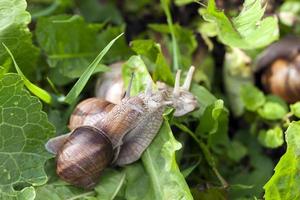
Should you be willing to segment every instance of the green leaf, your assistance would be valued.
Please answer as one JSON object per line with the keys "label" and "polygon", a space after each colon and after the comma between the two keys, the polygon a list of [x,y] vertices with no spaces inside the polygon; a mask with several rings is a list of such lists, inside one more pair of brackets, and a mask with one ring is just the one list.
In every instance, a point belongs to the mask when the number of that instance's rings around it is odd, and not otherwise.
{"label": "green leaf", "polygon": [[198,200],[224,200],[228,199],[227,196],[225,189],[221,188],[211,188],[200,190],[197,188],[196,188],[192,190],[193,197]]}
{"label": "green leaf", "polygon": [[120,172],[112,170],[106,170],[105,174],[102,177],[101,175],[101,180],[95,190],[98,193],[97,198],[103,200],[111,200],[115,199],[115,198],[123,185],[124,183],[125,185],[125,180],[126,176],[125,171]]}
{"label": "green leaf", "polygon": [[259,133],[258,138],[261,144],[266,147],[271,148],[276,148],[281,146],[284,142],[283,136],[283,132],[281,128],[279,127],[275,127],[275,128],[267,130],[261,130]]}
{"label": "green leaf", "polygon": [[[192,30],[189,29],[181,26],[178,24],[174,24],[176,25],[173,25],[174,32],[176,39],[177,43],[178,43],[176,48],[179,50],[177,50],[180,54],[180,56],[178,56],[178,63],[181,69],[182,68],[186,68],[186,69],[190,67],[192,63],[192,56],[197,47],[197,43],[196,38]],[[150,28],[155,31],[166,34],[171,34],[170,30],[166,24],[150,24],[149,27]],[[172,53],[174,50],[173,48]]]}
{"label": "green leaf", "polygon": [[5,68],[1,66],[0,67],[0,77],[1,79],[3,75],[7,73]]}
{"label": "green leaf", "polygon": [[21,188],[25,186],[32,185],[36,186],[44,184],[47,182],[47,176],[44,171],[44,165],[46,160],[53,156],[44,149],[44,144],[48,139],[54,135],[54,127],[48,122],[46,114],[41,111],[42,106],[38,99],[29,95],[27,91],[23,89],[23,81],[17,74],[5,74],[0,80],[0,112],[2,113],[0,119],[0,130],[1,134],[0,138],[1,142],[0,155],[0,163],[2,163],[0,167],[0,195],[1,199],[15,198],[20,195],[23,196],[33,197],[33,188],[29,188],[20,192],[15,191],[14,187],[19,185]]}
{"label": "green leaf", "polygon": [[291,111],[293,114],[294,115],[299,118],[300,118],[300,102],[297,102],[291,105],[290,106]]}
{"label": "green leaf", "polygon": [[83,89],[89,79],[95,70],[97,66],[100,62],[103,57],[108,51],[115,41],[123,35],[123,33],[122,33],[111,41],[98,55],[95,59],[88,67],[80,77],[79,79],[68,94],[65,99],[65,102],[72,104],[76,99],[80,93]]}
{"label": "green leaf", "polygon": [[285,134],[287,145],[287,149],[284,155],[280,159],[278,163],[275,168],[275,172],[274,174],[264,187],[265,191],[265,196],[264,196],[266,200],[285,200],[289,199],[292,200],[300,199],[300,193],[299,188],[300,182],[299,175],[300,165],[299,161],[300,143],[300,122],[292,122],[287,130]]}
{"label": "green leaf", "polygon": [[[229,199],[243,199],[246,197],[251,197],[256,196],[261,197],[263,193],[263,186],[272,175],[273,163],[271,158],[265,154],[264,150],[257,140],[256,136],[250,133],[248,129],[242,130],[241,129],[237,132],[236,132],[234,140],[238,140],[240,142],[246,147],[248,151],[246,159],[248,161],[245,163],[241,163],[234,165],[224,165],[223,168],[227,167],[230,173],[227,176],[228,180],[231,184],[229,192]],[[248,188],[242,187],[234,187],[234,185],[244,185],[253,186]],[[221,164],[223,165],[223,161]]]}
{"label": "green leaf", "polygon": [[207,22],[202,22],[201,24],[200,22],[198,29],[197,29],[207,46],[210,51],[214,48],[213,43],[210,38],[211,37],[216,37],[218,34],[218,32],[216,24],[211,23]]}
{"label": "green leaf", "polygon": [[111,22],[115,24],[121,24],[123,21],[122,16],[120,11],[113,2],[108,2],[102,3],[97,0],[86,0],[77,4],[77,5],[81,13],[87,21],[92,22],[107,22],[107,21]]}
{"label": "green leaf", "polygon": [[181,144],[175,140],[169,125],[165,120],[158,134],[154,140],[151,144],[142,155],[142,161],[146,171],[151,181],[151,186],[153,187],[155,199],[159,200],[164,199],[193,199],[184,178],[179,169],[175,159],[175,151],[181,149]]}
{"label": "green leaf", "polygon": [[[32,187],[27,187],[23,189],[22,189],[19,194],[18,193],[17,199],[24,200],[34,200],[36,196],[36,193],[34,188]],[[6,199],[7,200],[8,200],[7,196]],[[1,195],[0,198],[1,200]]]}
{"label": "green leaf", "polygon": [[199,132],[200,131],[207,134],[212,134],[216,132],[218,128],[218,119],[221,115],[224,109],[224,101],[219,99],[214,102],[215,103],[211,105],[206,108],[205,112],[201,117],[200,119],[201,123],[199,128]]}
{"label": "green leaf", "polygon": [[178,6],[182,6],[196,1],[192,0],[175,0],[175,4]]}
{"label": "green leaf", "polygon": [[45,200],[43,199],[52,200],[58,200],[75,199],[92,197],[96,194],[95,193],[94,191],[85,191],[81,189],[70,186],[64,185],[63,183],[51,184],[47,184],[41,187],[37,187],[36,191],[37,195],[35,199],[36,200]]}
{"label": "green leaf", "polygon": [[208,139],[208,146],[214,150],[215,152],[224,154],[224,148],[226,149],[230,147],[230,141],[228,135],[228,111],[224,104],[223,100],[219,99],[212,104],[208,106],[205,110],[203,114],[200,118],[200,123],[197,128],[196,130],[196,134]]}
{"label": "green leaf", "polygon": [[277,120],[281,119],[287,114],[287,110],[280,104],[275,102],[266,102],[263,106],[263,107],[258,110],[258,114],[263,118],[269,120]]}
{"label": "green leaf", "polygon": [[64,75],[70,78],[77,78],[83,73],[85,69],[83,66],[88,66],[92,59],[96,54],[95,42],[96,38],[97,31],[101,29],[101,25],[91,24],[86,24],[82,17],[76,15],[72,16],[68,15],[58,15],[60,16],[55,16],[39,18],[37,22],[37,26],[35,31],[37,39],[39,45],[45,52],[47,56],[47,62],[51,68],[55,68],[59,67],[59,72]]}
{"label": "green leaf", "polygon": [[248,152],[247,153],[247,148],[240,142],[237,140],[233,140],[235,141],[232,141],[228,148],[228,152],[227,153],[230,159],[231,159],[236,162],[240,161],[242,158],[246,156]]}
{"label": "green leaf", "polygon": [[206,88],[200,85],[196,84],[192,84],[191,91],[197,98],[199,105],[199,106],[198,110],[192,113],[192,114],[195,118],[199,118],[204,112],[206,108],[214,103],[217,99],[214,95],[209,92]]}
{"label": "green leaf", "polygon": [[296,25],[297,21],[300,20],[300,15],[299,17],[300,11],[300,2],[296,1],[285,1],[280,7],[279,14],[278,14],[280,21],[284,24],[288,26],[291,26]]}
{"label": "green leaf", "polygon": [[288,112],[289,108],[289,107],[286,101],[285,101],[281,98],[280,97],[275,95],[270,94],[266,96],[266,102],[273,102],[279,104],[280,104],[281,107]]}
{"label": "green leaf", "polygon": [[55,162],[51,162],[47,169],[52,173],[48,175],[51,177],[49,182],[45,185],[36,188],[36,200],[41,200],[45,199],[50,200],[54,200],[77,199],[87,199],[91,200],[96,199],[107,200],[111,200],[115,199],[122,186],[125,182],[125,175],[124,171],[120,172],[110,169],[106,169],[101,176],[99,184],[93,190],[87,191],[70,185],[60,180],[55,174]]}
{"label": "green leaf", "polygon": [[153,74],[154,80],[160,80],[170,85],[173,85],[174,81],[174,78],[171,71],[169,66],[165,58],[162,53],[159,53],[157,56],[157,58],[155,64],[156,67],[154,72]]}
{"label": "green leaf", "polygon": [[203,22],[199,25],[198,30],[200,32],[202,36],[204,35],[208,37],[216,37],[218,33],[217,30],[217,26],[215,24],[207,22]]}
{"label": "green leaf", "polygon": [[26,87],[30,91],[35,95],[45,102],[49,104],[51,104],[52,100],[52,98],[50,94],[46,91],[34,84],[30,82],[22,72],[15,60],[13,54],[11,52],[3,42],[3,45],[13,61],[15,67],[17,72],[22,78]]}
{"label": "green leaf", "polygon": [[154,191],[150,181],[150,177],[147,174],[144,167],[141,162],[137,162],[130,165],[125,168],[126,176],[126,183],[125,196],[124,194],[125,199],[130,200],[141,200],[139,199],[148,200],[155,200]]}
{"label": "green leaf", "polygon": [[149,60],[154,61],[156,60],[157,56],[161,51],[160,44],[156,43],[152,40],[148,40],[150,39],[146,40],[134,40],[130,42],[130,45],[133,51],[137,53],[138,55],[142,55],[148,58]]}
{"label": "green leaf", "polygon": [[[75,78],[80,77],[92,60],[98,53],[110,40],[102,40],[99,47],[98,38],[102,35],[98,35],[98,33],[104,25],[98,24],[89,24],[84,21],[83,18],[77,15],[60,15],[58,16],[53,16],[46,18],[39,18],[37,24],[36,31],[35,31],[38,43],[41,48],[46,54],[48,63],[50,67],[50,78],[57,84],[64,84]],[[99,66],[98,71],[102,71],[106,68]]]}
{"label": "green leaf", "polygon": [[[35,78],[36,68],[36,64],[39,51],[32,43],[32,35],[29,31],[27,26],[30,22],[31,18],[29,13],[25,10],[27,5],[25,0],[2,0],[0,3],[0,24],[1,28],[0,33],[0,44],[5,43],[12,52],[20,66],[25,75],[31,78]],[[6,62],[6,60],[11,58],[7,52],[2,46],[0,49],[0,65]]]}
{"label": "green leaf", "polygon": [[153,80],[152,79],[148,71],[146,66],[141,57],[142,56],[133,56],[125,63],[124,64],[122,70],[122,74],[124,82],[126,87],[128,86],[131,78],[132,73],[134,73],[134,76],[131,88],[131,93],[130,91],[131,96],[136,95],[140,92],[145,91],[145,89],[149,80]]}
{"label": "green leaf", "polygon": [[209,22],[216,24],[218,28],[218,38],[225,44],[234,47],[245,49],[252,49],[261,48],[273,42],[279,37],[279,33],[277,21],[277,17],[270,17],[262,18],[264,14],[265,10],[265,6],[262,6],[262,0],[245,0],[242,10],[239,15],[231,20],[225,15],[223,11],[219,11],[216,6],[214,0],[209,0],[208,3],[207,9],[201,9],[200,12],[204,19]]}
{"label": "green leaf", "polygon": [[241,89],[241,98],[245,106],[245,108],[251,111],[255,111],[265,103],[265,97],[263,93],[253,85],[247,84],[248,85],[244,85]]}
{"label": "green leaf", "polygon": [[162,53],[160,45],[152,40],[135,40],[131,42],[131,48],[139,55],[145,56],[150,62],[151,60],[151,64],[155,65],[153,76],[154,81],[160,80],[170,85],[174,85],[174,80],[173,75],[169,66],[168,65],[166,60]]}

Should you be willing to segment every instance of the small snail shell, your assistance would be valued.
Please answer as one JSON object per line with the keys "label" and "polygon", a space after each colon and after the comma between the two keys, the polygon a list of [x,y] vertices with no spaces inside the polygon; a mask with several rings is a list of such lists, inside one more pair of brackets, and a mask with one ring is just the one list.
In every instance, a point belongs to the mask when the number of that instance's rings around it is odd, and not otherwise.
{"label": "small snail shell", "polygon": [[257,62],[256,71],[258,80],[266,91],[278,96],[279,96],[289,103],[293,103],[300,100],[300,43],[300,39],[295,37],[290,37],[285,38],[278,42],[268,47],[262,54],[259,58]]}
{"label": "small snail shell", "polygon": [[72,130],[83,125],[88,125],[94,120],[99,120],[103,118],[115,105],[115,104],[100,98],[90,98],[81,102],[77,105],[70,118],[69,123],[69,129]]}
{"label": "small snail shell", "polygon": [[96,97],[106,99],[106,100],[115,104],[119,104],[125,93],[124,84],[122,77],[122,68],[123,62],[117,62],[115,63],[110,65],[111,70],[100,75],[97,81],[95,88],[95,95]]}
{"label": "small snail shell", "polygon": [[74,185],[88,189],[93,188],[99,180],[102,170],[106,168],[110,163],[113,157],[113,150],[112,145],[110,141],[102,131],[93,127],[87,126],[81,126],[73,131],[71,135],[69,136],[57,155],[57,174],[64,180]]}

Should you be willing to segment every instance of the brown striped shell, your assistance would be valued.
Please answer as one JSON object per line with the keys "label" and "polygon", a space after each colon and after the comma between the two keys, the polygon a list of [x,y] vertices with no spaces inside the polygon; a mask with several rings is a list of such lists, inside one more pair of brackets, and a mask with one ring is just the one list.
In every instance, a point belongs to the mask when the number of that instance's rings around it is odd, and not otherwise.
{"label": "brown striped shell", "polygon": [[89,98],[79,103],[74,110],[70,118],[68,126],[70,130],[74,130],[74,129],[83,125],[87,125],[87,123],[91,123],[91,121],[95,120],[99,120],[103,118],[103,117],[116,105],[112,103],[101,98]]}
{"label": "brown striped shell", "polygon": [[[118,153],[119,148],[122,143],[123,137],[139,123],[139,119],[144,112],[144,107],[143,100],[138,97],[133,97],[129,98],[125,98],[120,105],[115,105],[101,99],[93,98],[88,99],[80,103],[75,109],[70,122],[70,127],[75,127],[73,131],[66,137],[63,144],[57,153],[57,167],[56,171],[60,178],[73,185],[89,189],[93,188],[99,181],[102,172],[112,161],[118,157]],[[144,149],[137,152],[132,152],[129,154],[139,154],[135,156],[141,157],[140,155]],[[162,112],[158,114],[161,116]]]}
{"label": "brown striped shell", "polygon": [[109,165],[112,160],[113,156],[113,149],[112,145],[110,141],[106,136],[104,132],[96,128],[88,126],[82,126],[75,129],[68,138],[58,153],[56,158],[57,160],[57,168],[56,173],[65,181],[74,185],[88,189],[93,188],[98,182],[100,178],[102,171]]}
{"label": "brown striped shell", "polygon": [[289,103],[293,103],[300,100],[300,39],[295,37],[287,37],[276,43],[268,47],[262,54],[257,61],[256,70],[258,78],[263,87],[266,91],[278,96],[282,98]]}

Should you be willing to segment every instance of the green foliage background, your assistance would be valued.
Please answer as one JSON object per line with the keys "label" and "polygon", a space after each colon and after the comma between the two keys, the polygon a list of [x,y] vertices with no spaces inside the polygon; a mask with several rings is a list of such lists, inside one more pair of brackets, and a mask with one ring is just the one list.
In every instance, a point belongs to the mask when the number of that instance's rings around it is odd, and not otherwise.
{"label": "green foliage background", "polygon": [[[300,102],[289,105],[280,98],[263,92],[259,87],[255,86],[253,69],[257,56],[271,43],[283,37],[287,33],[299,35],[300,27],[290,19],[299,20],[300,4],[297,0],[265,5],[262,0],[247,0],[243,2],[227,1],[225,8],[221,0],[216,1],[212,0],[197,2],[189,0],[163,0],[159,1],[141,0],[108,1],[88,0],[0,0],[0,188],[0,199],[41,200],[89,199],[167,200],[186,199],[213,200],[236,199],[296,200],[300,198],[299,167],[300,123]],[[49,138],[69,132],[67,126],[68,120],[75,106],[79,101],[93,96],[96,79],[103,73],[111,69],[109,65],[122,60],[122,78],[127,87],[132,73],[135,74],[131,93],[135,95],[144,90],[148,80],[161,81],[172,87],[176,71],[181,69],[184,76],[191,65],[196,67],[191,92],[197,97],[199,108],[185,117],[173,118],[173,110],[169,109],[165,111],[163,125],[154,140],[144,153],[139,161],[121,168],[111,167],[105,170],[98,185],[92,190],[87,191],[70,185],[59,179],[55,173],[55,161],[54,156],[45,151],[44,145]],[[288,12],[290,21],[284,17]]]}

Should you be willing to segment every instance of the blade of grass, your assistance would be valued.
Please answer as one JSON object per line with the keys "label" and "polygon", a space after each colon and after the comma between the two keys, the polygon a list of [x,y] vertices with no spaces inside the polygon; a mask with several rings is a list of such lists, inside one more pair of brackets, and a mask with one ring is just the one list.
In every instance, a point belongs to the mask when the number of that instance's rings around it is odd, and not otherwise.
{"label": "blade of grass", "polygon": [[165,13],[165,14],[167,18],[167,22],[170,30],[172,41],[173,60],[173,66],[175,71],[179,69],[179,52],[177,42],[175,35],[175,32],[172,19],[171,13],[169,7],[169,0],[161,0],[161,4]]}
{"label": "blade of grass", "polygon": [[36,96],[46,103],[49,104],[53,103],[52,102],[52,98],[50,94],[45,90],[30,82],[23,73],[20,69],[18,65],[15,60],[13,55],[7,46],[3,43],[2,44],[10,56],[14,64],[15,68],[17,72],[22,78],[27,89],[31,92]]}
{"label": "blade of grass", "polygon": [[57,94],[59,94],[59,93],[53,82],[51,81],[49,77],[46,77],[46,79],[54,92]]}
{"label": "blade of grass", "polygon": [[76,99],[85,86],[89,79],[93,73],[97,66],[100,62],[104,56],[108,51],[117,39],[118,39],[125,33],[122,33],[119,35],[110,42],[98,55],[95,59],[88,67],[75,84],[65,98],[64,101],[69,104],[72,104]]}

